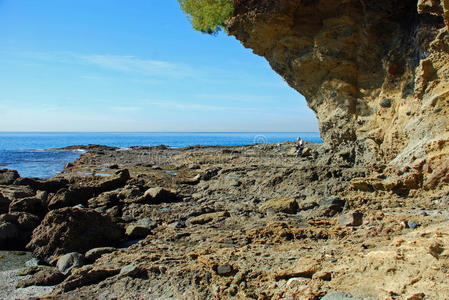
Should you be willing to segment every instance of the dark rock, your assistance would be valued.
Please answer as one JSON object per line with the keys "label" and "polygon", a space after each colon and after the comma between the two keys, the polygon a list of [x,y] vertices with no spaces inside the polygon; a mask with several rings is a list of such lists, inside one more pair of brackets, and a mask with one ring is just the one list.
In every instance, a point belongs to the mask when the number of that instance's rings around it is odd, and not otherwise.
{"label": "dark rock", "polygon": [[0,224],[0,238],[1,244],[5,246],[8,242],[8,240],[16,239],[19,237],[20,231],[17,225],[12,223],[7,222],[5,223]]}
{"label": "dark rock", "polygon": [[36,216],[31,214],[22,212],[6,214],[0,215],[0,249],[23,249],[30,239],[33,229],[37,227],[40,223],[40,219]]}
{"label": "dark rock", "polygon": [[17,199],[10,203],[9,210],[10,213],[17,212],[25,212],[40,216],[43,216],[46,212],[44,208],[41,200],[36,198],[37,197],[29,197],[25,198]]}
{"label": "dark rock", "polygon": [[117,249],[113,247],[101,247],[99,248],[95,248],[90,250],[86,252],[85,257],[86,261],[90,263],[92,263],[94,262],[104,254],[110,253],[115,251]]}
{"label": "dark rock", "polygon": [[88,200],[88,204],[89,208],[105,207],[108,208],[115,206],[118,202],[118,192],[114,191],[110,191],[112,192],[105,192],[99,195],[98,197],[92,198]]}
{"label": "dark rock", "polygon": [[63,178],[58,178],[44,179],[24,177],[25,178],[19,178],[13,182],[16,185],[24,186],[28,186],[30,187],[34,190],[38,190],[50,192],[54,193],[63,188],[67,186],[68,182],[69,181]]}
{"label": "dark rock", "polygon": [[47,258],[70,252],[85,252],[90,249],[98,247],[113,246],[119,242],[123,235],[123,231],[119,226],[112,223],[110,218],[94,211],[89,209],[65,208],[48,212],[41,224],[33,231],[32,240],[28,243],[27,248],[33,251],[35,257]]}
{"label": "dark rock", "polygon": [[130,177],[129,171],[126,169],[125,169],[117,171],[113,176],[108,177],[104,179],[99,183],[95,185],[96,192],[98,193],[116,189],[125,185],[127,181]]}
{"label": "dark rock", "polygon": [[36,198],[41,200],[43,204],[47,202],[49,193],[46,191],[37,191],[36,194]]}
{"label": "dark rock", "polygon": [[338,213],[342,212],[343,209],[345,205],[345,201],[337,197],[328,197],[320,201],[319,205],[323,216],[333,216]]}
{"label": "dark rock", "polygon": [[363,221],[363,213],[362,213],[358,211],[354,211],[344,214],[340,215],[339,220],[340,225],[345,226],[358,226],[362,225]]}
{"label": "dark rock", "polygon": [[205,170],[204,174],[202,175],[202,179],[206,181],[211,179],[212,178],[216,176],[221,169],[220,167],[213,167],[215,168],[210,168]]}
{"label": "dark rock", "polygon": [[4,198],[2,194],[0,194],[0,214],[7,213],[9,211],[10,199],[9,199],[5,197]]}
{"label": "dark rock", "polygon": [[16,179],[20,177],[19,173],[15,170],[4,169],[0,169],[0,183],[1,185],[5,185],[12,184]]}
{"label": "dark rock", "polygon": [[29,236],[31,236],[31,232],[40,224],[41,220],[38,216],[28,213],[23,212],[19,212],[18,213],[14,213],[10,214],[13,215],[18,218],[16,218],[16,222],[22,232],[30,232]]}
{"label": "dark rock", "polygon": [[65,276],[55,268],[41,268],[41,270],[36,273],[32,275],[32,277],[21,281],[17,284],[16,288],[24,288],[30,286],[49,286],[56,285],[60,283],[64,280]]}
{"label": "dark rock", "polygon": [[0,186],[0,192],[3,196],[3,197],[7,198],[11,201],[16,199],[34,196],[36,194],[35,193],[30,187],[26,186],[18,186],[11,185],[7,186]]}
{"label": "dark rock", "polygon": [[50,200],[48,204],[48,209],[51,210],[57,209],[65,207],[69,207],[74,206],[80,204],[87,205],[87,201],[95,194],[94,188],[85,186],[86,187],[79,187],[75,188],[63,189],[59,190]]}
{"label": "dark rock", "polygon": [[62,274],[67,275],[74,268],[78,268],[84,265],[84,256],[81,254],[76,252],[72,252],[62,256],[58,261],[56,265],[57,268]]}
{"label": "dark rock", "polygon": [[228,276],[232,274],[233,272],[233,268],[229,264],[225,264],[223,265],[219,265],[217,268],[217,274],[221,276]]}
{"label": "dark rock", "polygon": [[380,101],[380,106],[386,108],[390,108],[392,104],[391,99],[385,98]]}

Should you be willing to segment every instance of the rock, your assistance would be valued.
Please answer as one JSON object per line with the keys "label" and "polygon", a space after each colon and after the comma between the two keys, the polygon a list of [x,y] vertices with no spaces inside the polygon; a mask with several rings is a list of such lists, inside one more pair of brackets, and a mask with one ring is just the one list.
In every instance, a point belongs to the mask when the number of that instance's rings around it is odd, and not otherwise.
{"label": "rock", "polygon": [[99,248],[95,248],[90,250],[85,253],[85,257],[86,261],[92,263],[102,256],[104,254],[110,253],[115,251],[117,249],[113,247],[101,247]]}
{"label": "rock", "polygon": [[141,271],[139,268],[131,264],[129,265],[127,265],[121,268],[120,272],[120,276],[123,276],[136,277],[140,275]]}
{"label": "rock", "polygon": [[77,269],[73,269],[70,275],[55,289],[54,293],[61,293],[68,292],[77,288],[98,283],[104,280],[109,277],[116,275],[121,271],[118,269],[112,268],[108,269],[100,267],[95,267],[91,265],[87,265]]}
{"label": "rock", "polygon": [[125,185],[127,181],[130,177],[129,171],[126,169],[125,169],[117,171],[113,176],[108,177],[104,179],[99,183],[95,185],[96,191],[99,192],[103,192],[116,189]]}
{"label": "rock", "polygon": [[22,177],[14,181],[15,186],[16,185],[23,186],[28,186],[32,188],[34,190],[38,190],[45,191],[53,193],[67,186],[68,182],[66,179],[62,178],[58,178],[42,179],[36,178]]}
{"label": "rock", "polygon": [[37,191],[36,194],[36,198],[42,201],[42,203],[46,203],[48,199],[48,192],[46,191]]}
{"label": "rock", "polygon": [[217,221],[225,219],[230,216],[229,212],[225,211],[220,212],[210,213],[200,215],[192,218],[188,221],[192,224],[205,224],[212,221]]}
{"label": "rock", "polygon": [[156,188],[151,188],[146,191],[145,192],[143,198],[146,203],[154,204],[167,203],[176,202],[180,200],[178,196],[173,192],[161,187],[154,187]]}
{"label": "rock", "polygon": [[23,212],[30,213],[36,215],[41,216],[45,215],[46,212],[44,208],[41,200],[35,197],[26,197],[28,198],[23,198],[17,199],[11,202],[9,207],[9,211],[10,213],[17,212]]}
{"label": "rock", "polygon": [[42,219],[37,216],[29,213],[21,212],[17,212],[19,213],[11,213],[10,215],[14,216],[16,218],[16,222],[22,232],[30,232],[30,233],[40,224],[41,220]]}
{"label": "rock", "polygon": [[118,202],[118,192],[114,191],[109,191],[111,192],[105,192],[99,195],[98,197],[92,198],[88,200],[88,204],[89,208],[105,207],[108,208],[115,206]]}
{"label": "rock", "polygon": [[17,284],[16,288],[24,288],[30,286],[51,286],[56,285],[62,282],[65,278],[65,276],[55,268],[50,268],[41,268],[38,272],[33,274],[32,277],[21,281]]}
{"label": "rock", "polygon": [[363,213],[362,213],[358,211],[353,211],[339,216],[339,221],[340,225],[345,226],[359,226],[363,224]]}
{"label": "rock", "polygon": [[206,169],[203,175],[202,174],[202,179],[206,181],[211,179],[212,178],[216,176],[221,169],[220,167],[213,167],[215,168],[210,168]]}
{"label": "rock", "polygon": [[38,226],[40,222],[40,218],[34,215],[28,213],[18,212],[19,213],[4,214],[0,216],[0,248],[5,249],[23,249],[30,239],[32,231]]}
{"label": "rock", "polygon": [[[17,239],[19,237],[20,231],[17,225],[7,222],[5,223],[0,224],[0,245],[6,246],[7,243],[8,245],[8,241]],[[6,248],[0,247],[4,250]]]}
{"label": "rock", "polygon": [[47,258],[71,252],[85,252],[92,248],[108,246],[112,246],[118,243],[123,235],[122,229],[118,226],[112,223],[110,218],[88,209],[66,208],[50,211],[38,227],[33,231],[32,240],[28,243],[27,248],[33,251],[34,256],[38,257]]}
{"label": "rock", "polygon": [[72,252],[67,254],[60,257],[56,265],[57,268],[62,274],[67,275],[74,268],[78,268],[84,265],[84,256],[81,254],[76,252]]}
{"label": "rock", "polygon": [[390,108],[392,104],[391,101],[391,99],[385,98],[383,98],[380,102],[380,106],[384,108]]}
{"label": "rock", "polygon": [[417,222],[408,221],[407,223],[407,227],[411,229],[415,229],[419,227],[420,225],[421,227],[421,224]]}
{"label": "rock", "polygon": [[8,185],[13,183],[16,179],[20,177],[19,173],[15,170],[5,169],[0,169],[0,185]]}
{"label": "rock", "polygon": [[320,299],[325,300],[377,300],[374,298],[363,298],[355,297],[347,293],[343,292],[336,291],[332,291],[328,293],[323,297]]}
{"label": "rock", "polygon": [[9,210],[9,206],[11,201],[7,198],[2,196],[4,195],[0,194],[0,214],[7,213]]}
{"label": "rock", "polygon": [[277,281],[282,279],[286,279],[299,277],[310,278],[318,271],[319,267],[319,263],[314,259],[309,258],[305,257],[298,260],[295,265],[287,269],[278,272],[274,275],[274,279]]}
{"label": "rock", "polygon": [[331,217],[338,213],[342,212],[345,204],[345,201],[337,197],[327,197],[319,202],[319,207],[322,212],[322,215]]}
{"label": "rock", "polygon": [[280,198],[278,199],[273,199],[265,202],[260,205],[259,210],[259,211],[264,212],[265,212],[270,209],[276,212],[281,212],[285,213],[294,214],[297,212],[299,207],[297,201],[293,198]]}
{"label": "rock", "polygon": [[95,194],[94,188],[85,186],[83,187],[72,188],[66,189],[62,189],[57,192],[54,196],[50,198],[48,205],[48,210],[53,210],[65,207],[71,207],[80,204],[87,205],[87,201]]}
{"label": "rock", "polygon": [[150,229],[148,227],[136,225],[128,225],[126,229],[126,234],[129,238],[134,239],[139,239],[144,238],[152,233]]}
{"label": "rock", "polygon": [[3,196],[11,201],[16,199],[34,196],[36,194],[35,193],[30,187],[26,186],[18,186],[11,185],[7,186],[0,186],[0,192]]}
{"label": "rock", "polygon": [[150,229],[151,230],[157,227],[157,222],[153,220],[149,219],[151,218],[146,217],[146,218],[139,219],[137,222],[138,225],[146,227]]}
{"label": "rock", "polygon": [[233,272],[233,267],[228,264],[223,264],[225,265],[220,265],[217,267],[217,271],[216,271],[218,275],[223,276],[230,276]]}

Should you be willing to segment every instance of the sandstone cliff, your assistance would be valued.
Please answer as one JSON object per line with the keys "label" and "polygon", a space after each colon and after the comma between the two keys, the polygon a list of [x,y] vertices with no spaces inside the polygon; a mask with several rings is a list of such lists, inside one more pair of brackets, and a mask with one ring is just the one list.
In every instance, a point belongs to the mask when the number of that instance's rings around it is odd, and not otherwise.
{"label": "sandstone cliff", "polygon": [[316,114],[319,121],[321,134],[326,144],[335,147],[343,143],[351,146],[351,158],[356,163],[383,163],[392,166],[410,166],[422,175],[422,185],[432,188],[448,182],[449,133],[448,128],[449,102],[449,34],[449,1],[444,0],[376,0],[236,0],[234,16],[226,23],[227,31],[256,53],[266,58],[273,69],[283,77],[290,86],[306,97],[309,106]]}

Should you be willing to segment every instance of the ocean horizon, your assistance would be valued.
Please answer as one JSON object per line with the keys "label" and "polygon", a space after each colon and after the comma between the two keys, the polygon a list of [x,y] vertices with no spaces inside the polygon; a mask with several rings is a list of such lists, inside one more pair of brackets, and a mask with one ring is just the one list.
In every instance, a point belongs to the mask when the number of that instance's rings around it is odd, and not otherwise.
{"label": "ocean horizon", "polygon": [[299,137],[308,142],[322,143],[319,132],[58,132],[0,132],[0,168],[16,169],[22,177],[33,177],[48,178],[56,175],[62,171],[66,163],[76,160],[84,152],[77,150],[63,151],[50,149],[61,148],[69,146],[95,144],[123,148],[135,146],[155,146],[164,145],[174,148],[180,148],[198,145],[238,146],[259,143],[274,143],[294,141]]}

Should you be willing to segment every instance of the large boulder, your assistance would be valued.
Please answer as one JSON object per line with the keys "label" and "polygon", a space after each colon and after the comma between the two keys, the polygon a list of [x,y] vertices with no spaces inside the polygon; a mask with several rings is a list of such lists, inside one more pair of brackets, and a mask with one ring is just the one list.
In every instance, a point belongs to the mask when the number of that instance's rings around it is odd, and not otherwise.
{"label": "large boulder", "polygon": [[4,185],[12,184],[16,179],[20,177],[19,173],[15,170],[4,169],[0,169],[0,184],[6,184]]}
{"label": "large boulder", "polygon": [[51,192],[53,193],[67,186],[68,182],[68,180],[63,178],[55,178],[45,179],[25,177],[21,177],[14,181],[14,184],[17,185],[24,186],[28,186],[35,190],[39,190],[44,191]]}
{"label": "large boulder", "polygon": [[48,205],[48,209],[51,210],[59,209],[60,208],[74,206],[80,204],[87,206],[87,201],[95,195],[95,191],[93,187],[84,186],[82,187],[75,187],[67,189],[62,189],[57,192],[54,196],[49,199]]}
{"label": "large boulder", "polygon": [[0,214],[6,213],[8,212],[10,203],[11,203],[10,199],[9,199],[5,197],[1,194],[0,195]]}
{"label": "large boulder", "polygon": [[12,213],[0,215],[0,249],[20,249],[24,248],[29,241],[31,237],[32,232],[39,224],[41,219],[37,216],[28,213],[22,212],[15,212]]}
{"label": "large boulder", "polygon": [[45,215],[46,211],[43,205],[42,200],[38,199],[35,197],[25,197],[27,198],[23,198],[17,199],[11,202],[9,206],[9,212],[23,212],[30,213],[36,215],[41,216]]}
{"label": "large boulder", "polygon": [[21,198],[30,197],[35,195],[35,191],[34,191],[29,187],[27,186],[3,185],[1,186],[0,187],[0,194],[4,196],[3,197],[7,198],[11,201],[15,199]]}
{"label": "large boulder", "polygon": [[32,240],[28,243],[27,248],[32,251],[35,256],[45,259],[71,252],[78,252],[83,253],[92,248],[117,245],[123,235],[123,230],[117,225],[112,223],[110,218],[90,209],[82,209],[70,207],[72,208],[64,208],[50,211],[38,227],[33,231]]}

